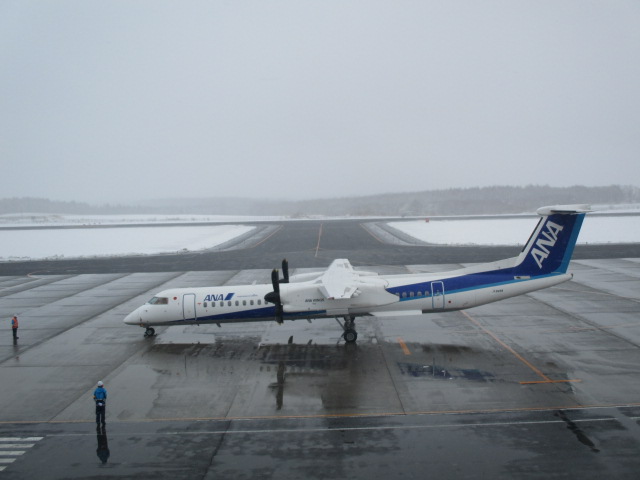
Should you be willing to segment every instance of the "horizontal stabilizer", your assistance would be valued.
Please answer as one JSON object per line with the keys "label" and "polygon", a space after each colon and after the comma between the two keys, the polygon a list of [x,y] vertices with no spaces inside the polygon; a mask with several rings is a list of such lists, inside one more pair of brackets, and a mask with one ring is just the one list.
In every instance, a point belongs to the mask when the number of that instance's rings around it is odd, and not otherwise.
{"label": "horizontal stabilizer", "polygon": [[542,216],[546,216],[554,214],[569,214],[588,213],[592,212],[590,205],[584,204],[579,204],[577,205],[562,205],[542,207],[537,210],[537,214]]}

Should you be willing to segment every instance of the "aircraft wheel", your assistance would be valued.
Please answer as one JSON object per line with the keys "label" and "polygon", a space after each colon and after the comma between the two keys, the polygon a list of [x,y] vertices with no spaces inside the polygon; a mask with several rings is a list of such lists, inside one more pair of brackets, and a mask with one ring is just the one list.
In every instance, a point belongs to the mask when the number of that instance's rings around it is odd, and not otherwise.
{"label": "aircraft wheel", "polygon": [[357,333],[355,330],[351,329],[347,329],[344,333],[344,338],[347,343],[355,343],[357,339]]}
{"label": "aircraft wheel", "polygon": [[151,337],[155,335],[155,329],[151,328],[152,327],[147,327],[144,334],[144,337]]}

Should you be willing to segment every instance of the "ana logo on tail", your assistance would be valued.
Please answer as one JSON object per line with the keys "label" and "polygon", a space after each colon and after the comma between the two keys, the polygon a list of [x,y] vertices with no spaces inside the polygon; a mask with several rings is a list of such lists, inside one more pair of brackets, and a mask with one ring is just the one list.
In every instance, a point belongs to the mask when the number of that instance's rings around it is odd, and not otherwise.
{"label": "ana logo on tail", "polygon": [[542,231],[530,253],[541,270],[544,261],[550,254],[549,248],[553,248],[558,238],[558,233],[562,231],[564,227],[548,220],[545,226],[547,231]]}

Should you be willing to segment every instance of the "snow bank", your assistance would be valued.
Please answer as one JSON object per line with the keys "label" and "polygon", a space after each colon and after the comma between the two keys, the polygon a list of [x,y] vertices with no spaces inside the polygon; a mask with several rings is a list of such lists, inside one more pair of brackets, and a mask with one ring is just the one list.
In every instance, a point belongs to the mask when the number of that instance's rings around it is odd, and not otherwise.
{"label": "snow bank", "polygon": [[[433,244],[462,245],[524,245],[538,222],[539,218],[480,219],[440,220],[405,222],[390,222],[389,225],[419,240]],[[640,216],[607,216],[587,215],[578,238],[578,244],[636,243],[640,243]]]}
{"label": "snow bank", "polygon": [[251,231],[255,227],[240,225],[215,225],[217,226],[152,227],[65,229],[7,230],[0,231],[0,260],[24,260],[111,256],[120,256],[153,254],[201,250],[211,248]]}

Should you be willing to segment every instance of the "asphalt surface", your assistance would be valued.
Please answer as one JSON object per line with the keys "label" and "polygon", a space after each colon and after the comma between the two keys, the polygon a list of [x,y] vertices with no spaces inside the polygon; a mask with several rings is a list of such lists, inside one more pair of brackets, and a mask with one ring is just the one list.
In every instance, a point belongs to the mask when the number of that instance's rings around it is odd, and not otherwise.
{"label": "asphalt surface", "polygon": [[[144,339],[140,328],[122,325],[122,318],[161,289],[171,286],[225,285],[269,281],[270,268],[287,256],[294,273],[326,266],[334,258],[349,258],[354,265],[385,273],[448,270],[469,262],[487,261],[518,254],[518,248],[440,247],[413,245],[383,229],[352,221],[275,224],[216,252],[120,259],[3,264],[0,279],[0,318],[7,319],[0,341],[0,479],[45,478],[431,478],[637,478],[640,448],[640,256],[637,245],[579,248],[570,267],[575,279],[560,286],[462,312],[358,320],[358,345],[344,345],[339,325],[333,320],[252,323],[233,326],[199,326],[159,328],[157,337]],[[104,380],[109,393],[106,429],[96,429],[91,396],[97,380]],[[20,313],[19,341],[13,344],[8,321],[13,313]]]}

